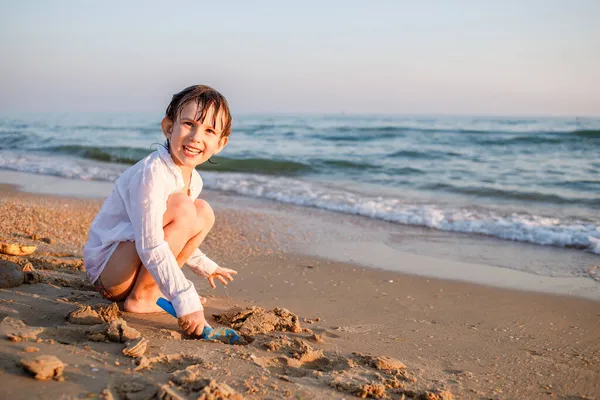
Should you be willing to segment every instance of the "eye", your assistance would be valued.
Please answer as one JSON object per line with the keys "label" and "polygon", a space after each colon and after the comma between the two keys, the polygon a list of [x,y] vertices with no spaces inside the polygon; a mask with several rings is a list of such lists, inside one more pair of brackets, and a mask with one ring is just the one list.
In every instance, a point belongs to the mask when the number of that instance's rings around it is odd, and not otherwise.
{"label": "eye", "polygon": [[208,133],[213,135],[217,133],[216,132],[214,129],[208,128],[207,131]]}
{"label": "eye", "polygon": [[184,123],[183,124],[189,127],[193,127],[195,125],[190,121],[184,121]]}

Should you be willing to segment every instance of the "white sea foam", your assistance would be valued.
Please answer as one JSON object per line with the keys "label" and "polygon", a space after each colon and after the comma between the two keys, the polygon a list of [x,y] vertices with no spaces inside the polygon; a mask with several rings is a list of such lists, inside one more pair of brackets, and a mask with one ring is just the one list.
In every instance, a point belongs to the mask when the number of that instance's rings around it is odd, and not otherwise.
{"label": "white sea foam", "polygon": [[501,215],[484,209],[460,208],[449,208],[434,204],[408,204],[403,200],[380,197],[369,197],[318,185],[310,182],[292,179],[240,174],[224,174],[204,173],[205,187],[249,196],[265,198],[282,202],[325,209],[350,214],[354,214],[402,224],[424,226],[444,231],[482,234],[503,239],[553,246],[582,248],[600,255],[600,227],[594,224],[581,221],[563,221],[557,218],[515,213],[508,215]]}
{"label": "white sea foam", "polygon": [[55,155],[50,156],[42,153],[30,152],[14,152],[3,150],[0,153],[0,169],[5,169],[26,172],[43,175],[51,175],[74,179],[87,180],[91,180],[114,181],[128,166],[124,165],[96,162],[92,160],[84,160],[65,156]]}
{"label": "white sea foam", "polygon": [[[482,234],[504,239],[543,245],[580,248],[600,255],[600,227],[593,223],[520,213],[503,215],[485,208],[451,207],[438,204],[412,202],[402,199],[379,196],[367,196],[325,186],[317,182],[281,177],[234,173],[202,172],[206,188],[304,206],[314,207],[343,213],[352,214],[403,224],[423,226],[445,231]],[[128,166],[52,155],[0,151],[0,168],[46,175],[60,176],[74,179],[114,181]]]}
{"label": "white sea foam", "polygon": [[600,226],[582,221],[563,221],[557,218],[515,213],[508,215],[501,215],[485,209],[461,208],[449,208],[434,204],[407,204],[405,200],[380,197],[370,197],[325,187],[311,182],[292,179],[253,175],[204,173],[205,187],[250,196],[264,198],[297,205],[313,207],[350,214],[354,214],[403,224],[423,226],[445,231],[482,234],[503,239],[553,246],[582,248],[600,255]]}

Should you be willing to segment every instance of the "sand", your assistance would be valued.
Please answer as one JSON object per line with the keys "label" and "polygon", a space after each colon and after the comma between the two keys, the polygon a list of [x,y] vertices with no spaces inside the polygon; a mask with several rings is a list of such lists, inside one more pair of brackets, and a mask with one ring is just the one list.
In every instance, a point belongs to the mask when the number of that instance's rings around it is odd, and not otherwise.
{"label": "sand", "polygon": [[[24,269],[23,282],[0,290],[0,398],[65,398],[255,398],[409,398],[594,399],[600,394],[600,302],[594,299],[501,288],[364,267],[356,263],[335,261],[294,251],[322,233],[301,228],[269,210],[269,204],[251,208],[234,197],[216,207],[217,222],[202,250],[225,266],[240,270],[235,282],[212,291],[206,281],[186,271],[201,294],[207,297],[206,315],[213,326],[228,324],[244,330],[253,340],[245,347],[186,338],[179,330],[175,319],[166,314],[138,315],[117,311],[86,282],[81,254],[89,225],[102,200],[24,193],[6,185],[0,187],[0,242],[36,246],[34,253],[23,256],[1,255],[0,259]],[[208,194],[212,205],[223,197]],[[46,367],[34,373],[26,365]],[[401,264],[409,261],[401,258],[389,261]]]}

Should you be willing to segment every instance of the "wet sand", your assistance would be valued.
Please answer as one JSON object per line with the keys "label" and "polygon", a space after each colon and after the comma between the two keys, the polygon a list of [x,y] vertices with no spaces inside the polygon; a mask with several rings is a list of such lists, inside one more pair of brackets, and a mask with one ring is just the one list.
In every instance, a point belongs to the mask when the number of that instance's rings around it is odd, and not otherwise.
{"label": "wet sand", "polygon": [[[489,274],[514,272],[496,265],[511,258],[493,255],[477,238],[455,240],[470,250],[441,257],[444,249],[436,249],[435,258],[414,240],[415,230],[399,228],[405,239],[392,243],[393,252],[374,246],[382,225],[358,219],[210,193],[205,195],[217,211],[217,224],[201,249],[222,265],[239,270],[238,278],[226,288],[210,289],[207,282],[187,272],[201,294],[208,296],[207,316],[223,313],[232,306],[272,308],[283,307],[298,316],[300,331],[253,333],[254,342],[244,347],[181,338],[175,320],[166,314],[138,315],[123,313],[122,318],[149,341],[142,362],[123,354],[124,342],[90,340],[89,326],[68,323],[65,316],[82,305],[106,304],[84,279],[81,256],[89,225],[102,200],[20,192],[8,184],[0,187],[0,241],[37,245],[33,255],[20,257],[2,256],[4,260],[34,267],[27,284],[0,290],[0,318],[5,318],[0,334],[14,333],[16,320],[21,320],[30,328],[45,328],[31,338],[0,341],[0,395],[9,398],[105,398],[109,395],[150,398],[160,392],[194,399],[205,393],[227,392],[224,383],[244,398],[350,398],[354,395],[397,398],[435,398],[503,398],[594,399],[600,392],[600,309],[594,281],[583,276],[548,284],[535,279],[519,289],[562,290],[572,296],[543,293],[491,286]],[[52,354],[66,364],[61,379],[35,380],[19,361]],[[430,275],[454,268],[480,265],[487,269],[485,285],[415,275],[427,269]],[[598,259],[594,257],[563,255],[585,266]],[[529,255],[538,250],[540,260],[549,255],[538,246],[522,250]],[[423,242],[432,234],[440,241],[438,234],[420,230]],[[509,281],[520,281],[519,274],[511,274]],[[201,379],[214,379],[212,386]]]}

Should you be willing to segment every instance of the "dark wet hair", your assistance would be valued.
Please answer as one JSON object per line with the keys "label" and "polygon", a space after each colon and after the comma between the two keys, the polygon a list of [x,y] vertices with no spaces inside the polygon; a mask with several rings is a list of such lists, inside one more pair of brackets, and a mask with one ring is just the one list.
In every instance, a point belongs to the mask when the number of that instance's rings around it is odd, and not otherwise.
{"label": "dark wet hair", "polygon": [[208,111],[214,107],[213,119],[211,122],[215,127],[217,117],[223,115],[223,125],[221,137],[227,137],[231,134],[232,119],[228,103],[224,96],[217,91],[206,85],[193,85],[173,95],[172,99],[166,110],[166,117],[172,121],[175,122],[180,115],[184,107],[191,102],[195,102],[198,106],[196,118],[197,121],[203,121],[206,117]]}

